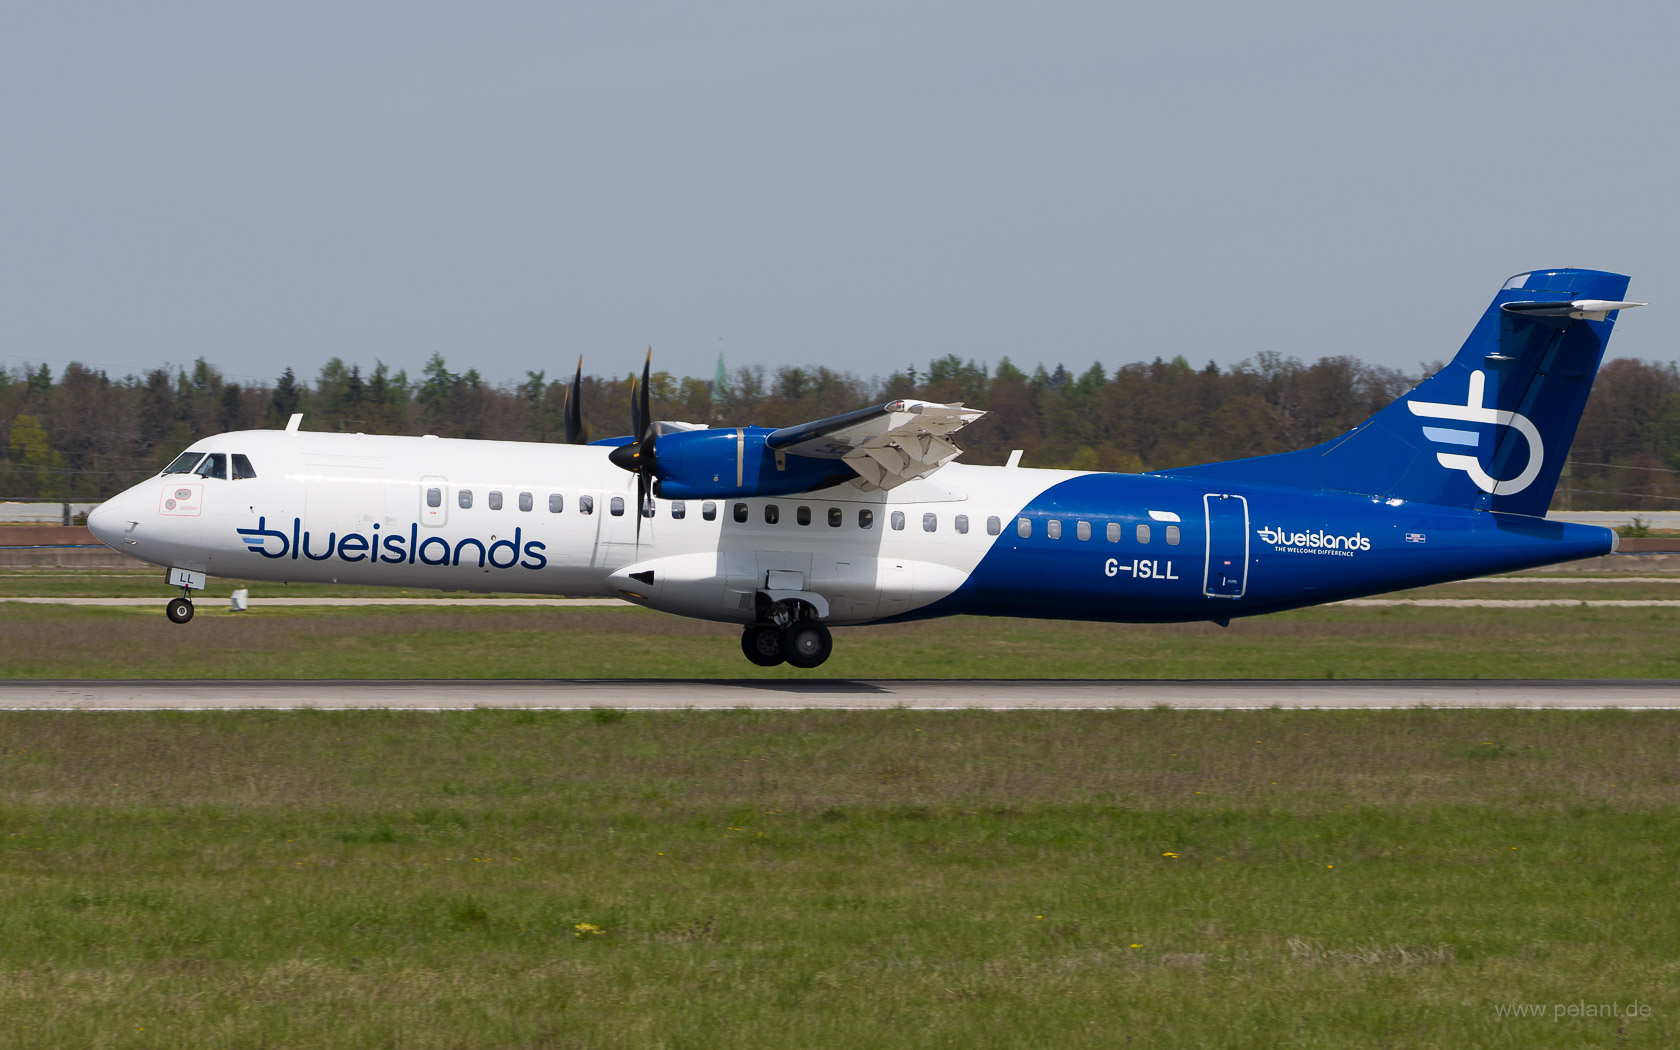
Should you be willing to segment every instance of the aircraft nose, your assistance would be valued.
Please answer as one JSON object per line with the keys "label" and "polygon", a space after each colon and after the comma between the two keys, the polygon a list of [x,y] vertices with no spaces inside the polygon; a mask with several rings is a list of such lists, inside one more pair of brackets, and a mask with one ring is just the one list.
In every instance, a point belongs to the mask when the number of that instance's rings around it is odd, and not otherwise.
{"label": "aircraft nose", "polygon": [[86,523],[89,530],[100,542],[115,548],[127,523],[122,507],[128,494],[124,493],[110,499],[93,508],[88,514]]}

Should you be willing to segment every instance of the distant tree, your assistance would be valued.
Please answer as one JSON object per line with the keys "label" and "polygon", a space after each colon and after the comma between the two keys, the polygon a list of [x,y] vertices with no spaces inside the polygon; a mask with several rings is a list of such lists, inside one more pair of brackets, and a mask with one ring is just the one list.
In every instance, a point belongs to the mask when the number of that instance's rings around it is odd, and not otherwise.
{"label": "distant tree", "polygon": [[270,403],[269,422],[272,427],[283,427],[289,420],[291,416],[300,410],[303,398],[303,392],[296,380],[293,369],[288,366],[281,375],[274,388]]}
{"label": "distant tree", "polygon": [[8,443],[8,475],[5,495],[29,498],[61,498],[64,485],[65,460],[63,456],[52,449],[46,432],[35,415],[20,414],[12,421]]}

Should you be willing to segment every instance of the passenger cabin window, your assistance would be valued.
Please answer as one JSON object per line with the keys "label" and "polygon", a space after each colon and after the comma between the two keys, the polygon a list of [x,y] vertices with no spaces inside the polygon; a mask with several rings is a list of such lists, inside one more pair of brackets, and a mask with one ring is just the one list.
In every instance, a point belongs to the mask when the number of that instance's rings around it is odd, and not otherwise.
{"label": "passenger cabin window", "polygon": [[735,503],[732,512],[734,521],[738,523],[743,523],[747,522],[749,515],[749,509],[747,504],[743,503]]}
{"label": "passenger cabin window", "polygon": [[1135,533],[1136,537],[1136,542],[1141,545],[1146,545],[1150,542],[1151,534],[1151,530],[1149,525],[1140,523],[1136,527]]}
{"label": "passenger cabin window", "polygon": [[492,491],[488,493],[487,501],[488,509],[495,511],[500,511],[503,507],[503,494],[499,491]]}
{"label": "passenger cabin window", "polygon": [[1109,543],[1117,543],[1121,541],[1122,533],[1121,525],[1117,522],[1109,522],[1106,526],[1106,538]]}
{"label": "passenger cabin window", "polygon": [[960,514],[955,516],[954,523],[955,531],[959,534],[967,534],[969,526],[968,516]]}
{"label": "passenger cabin window", "polygon": [[1054,540],[1060,539],[1062,531],[1060,519],[1050,519],[1047,523],[1047,538]]}
{"label": "passenger cabin window", "polygon": [[837,528],[842,526],[843,522],[843,511],[837,507],[832,507],[828,509],[827,516],[828,526]]}
{"label": "passenger cabin window", "polygon": [[595,508],[595,501],[593,496],[585,494],[578,497],[578,510],[580,514],[587,515],[592,515]]}
{"label": "passenger cabin window", "polygon": [[764,523],[771,525],[776,525],[779,521],[779,505],[773,504],[766,504],[764,510]]}
{"label": "passenger cabin window", "polygon": [[202,457],[204,453],[197,451],[190,451],[180,455],[162,471],[162,475],[190,473]]}
{"label": "passenger cabin window", "polygon": [[522,512],[529,512],[533,510],[534,502],[532,493],[528,492],[521,492],[518,496],[518,509]]}
{"label": "passenger cabin window", "polygon": [[1017,528],[1018,536],[1023,539],[1031,537],[1032,529],[1031,519],[1025,517],[1018,518]]}
{"label": "passenger cabin window", "polygon": [[471,508],[473,503],[473,492],[469,489],[460,489],[458,492],[458,503],[461,508],[466,509]]}
{"label": "passenger cabin window", "polygon": [[702,516],[705,521],[712,521],[716,519],[717,515],[717,503],[710,501],[705,501],[702,506]]}
{"label": "passenger cabin window", "polygon": [[559,513],[563,512],[564,506],[564,498],[562,494],[558,493],[551,493],[548,497],[548,509],[550,513]]}
{"label": "passenger cabin window", "polygon": [[902,531],[905,527],[906,520],[905,515],[902,511],[893,511],[891,514],[891,528],[896,531]]}
{"label": "passenger cabin window", "polygon": [[1092,532],[1090,523],[1082,520],[1077,522],[1076,529],[1076,535],[1078,540],[1083,541],[1088,541],[1091,537]]}
{"label": "passenger cabin window", "polygon": [[436,487],[429,487],[426,492],[426,505],[431,508],[437,508],[442,506],[442,492],[440,488]]}
{"label": "passenger cabin window", "polygon": [[1181,531],[1179,526],[1175,525],[1167,525],[1164,531],[1165,540],[1168,545],[1175,546],[1179,544],[1181,540]]}
{"label": "passenger cabin window", "polygon": [[873,529],[874,516],[872,511],[868,509],[860,509],[858,512],[858,528],[865,530]]}
{"label": "passenger cabin window", "polygon": [[812,519],[811,509],[807,506],[799,506],[796,510],[796,522],[801,526],[809,526]]}
{"label": "passenger cabin window", "polygon": [[194,472],[203,477],[227,480],[227,455],[222,453],[209,453]]}
{"label": "passenger cabin window", "polygon": [[231,458],[233,479],[249,479],[257,476],[248,458],[242,454],[233,454]]}
{"label": "passenger cabin window", "polygon": [[613,516],[623,516],[625,509],[625,499],[621,496],[614,496],[610,498],[609,509],[609,513]]}
{"label": "passenger cabin window", "polygon": [[670,505],[670,514],[672,519],[679,520],[686,518],[686,501],[672,501]]}
{"label": "passenger cabin window", "polygon": [[1000,534],[1001,530],[1001,519],[997,516],[989,516],[987,519],[987,534],[991,536],[996,536]]}
{"label": "passenger cabin window", "polygon": [[936,513],[932,512],[924,513],[922,525],[924,532],[931,533],[937,531],[937,518]]}

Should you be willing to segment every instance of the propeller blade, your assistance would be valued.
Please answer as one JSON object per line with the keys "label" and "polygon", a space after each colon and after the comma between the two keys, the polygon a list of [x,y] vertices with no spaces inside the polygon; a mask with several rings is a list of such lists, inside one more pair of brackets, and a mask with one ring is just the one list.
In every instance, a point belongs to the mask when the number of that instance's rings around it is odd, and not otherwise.
{"label": "propeller blade", "polygon": [[637,495],[635,511],[636,517],[635,550],[639,557],[639,542],[643,516],[643,509],[646,505],[649,480],[644,470],[638,469],[636,473]]}
{"label": "propeller blade", "polygon": [[655,446],[657,429],[651,413],[650,394],[651,346],[645,359],[639,391],[639,399],[636,403],[636,413],[639,423],[636,432],[637,493],[636,516],[636,549],[639,553],[639,540],[644,512],[649,500],[656,462]]}
{"label": "propeller blade", "polygon": [[649,401],[650,393],[651,346],[648,350],[641,379],[639,413],[641,424],[636,433],[638,440],[652,441],[654,424]]}
{"label": "propeller blade", "polygon": [[568,389],[564,406],[564,441],[569,444],[585,443],[581,409],[581,378],[582,356],[580,355],[573,383]]}
{"label": "propeller blade", "polygon": [[657,479],[656,445],[658,428],[652,417],[650,397],[651,367],[650,347],[640,380],[632,373],[630,392],[633,440],[613,449],[607,456],[612,464],[636,475],[636,546],[639,552],[640,533]]}

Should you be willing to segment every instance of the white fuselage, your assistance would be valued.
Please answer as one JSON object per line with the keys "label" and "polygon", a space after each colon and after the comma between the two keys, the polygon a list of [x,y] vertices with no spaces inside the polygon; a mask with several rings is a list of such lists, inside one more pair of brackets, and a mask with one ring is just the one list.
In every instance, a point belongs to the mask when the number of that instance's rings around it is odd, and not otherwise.
{"label": "white fuselage", "polygon": [[633,476],[607,462],[608,447],[286,431],[248,431],[207,438],[188,450],[245,456],[256,475],[239,479],[172,473],[148,479],[102,505],[88,521],[97,536],[121,552],[159,565],[228,578],[628,598],[657,609],[705,619],[746,623],[756,620],[755,595],[805,597],[833,624],[853,624],[905,614],[948,595],[961,586],[1017,510],[1048,486],[1079,473],[948,464],[930,480],[914,480],[889,491],[863,492],[855,482],[792,497],[680,502],[656,499],[638,527]]}

